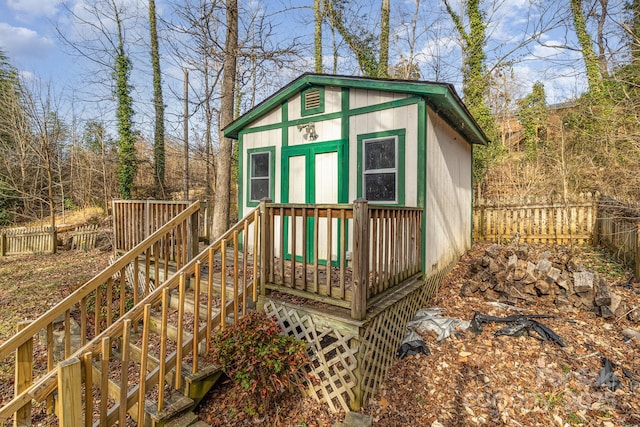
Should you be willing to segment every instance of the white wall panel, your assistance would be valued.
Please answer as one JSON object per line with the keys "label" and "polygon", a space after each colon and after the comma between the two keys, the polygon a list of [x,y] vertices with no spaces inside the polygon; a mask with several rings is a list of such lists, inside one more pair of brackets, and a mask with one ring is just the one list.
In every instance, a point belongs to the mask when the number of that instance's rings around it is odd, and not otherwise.
{"label": "white wall panel", "polygon": [[427,128],[427,144],[426,161],[427,179],[425,247],[426,251],[426,272],[443,267],[471,248],[471,146],[437,115],[429,110]]}

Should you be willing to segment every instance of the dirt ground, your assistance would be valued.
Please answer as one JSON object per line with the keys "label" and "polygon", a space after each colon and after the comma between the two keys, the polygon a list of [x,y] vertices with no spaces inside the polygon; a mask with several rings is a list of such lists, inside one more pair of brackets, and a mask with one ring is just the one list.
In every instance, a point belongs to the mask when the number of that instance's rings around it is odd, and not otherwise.
{"label": "dirt ground", "polygon": [[[531,336],[494,336],[494,332],[504,325],[489,324],[478,334],[467,331],[438,342],[432,334],[422,336],[431,354],[411,356],[395,361],[379,390],[362,411],[372,416],[375,426],[467,426],[476,425],[499,426],[640,426],[640,400],[634,388],[640,379],[639,341],[624,339],[622,329],[640,327],[624,318],[606,320],[584,312],[563,313],[550,307],[528,306],[521,312],[492,305],[480,298],[459,296],[460,288],[469,277],[469,264],[483,251],[483,245],[476,245],[474,252],[466,256],[446,278],[433,304],[442,308],[447,317],[470,320],[475,312],[498,316],[518,314],[544,314],[554,316],[540,320],[563,339],[565,348],[549,341],[542,342]],[[41,314],[107,265],[109,253],[96,250],[87,252],[62,252],[58,254],[0,258],[0,343],[12,333],[18,320]],[[268,416],[257,417],[244,411],[242,398],[233,393],[229,384],[223,384],[212,391],[197,410],[201,419],[215,426],[271,425],[312,426],[329,426],[342,419],[345,414],[331,414],[327,409],[311,400],[289,395],[275,402]],[[640,306],[640,284],[630,281],[631,274],[597,250],[577,250],[576,255],[586,266],[603,274],[614,292],[619,293],[632,308]],[[595,386],[604,356],[617,365],[614,370],[622,386],[615,391]],[[11,376],[6,371],[0,381],[0,397]],[[625,376],[623,367],[634,377],[633,381]]]}
{"label": "dirt ground", "polygon": [[[624,339],[622,329],[639,327],[624,318],[604,320],[592,313],[582,312],[564,313],[550,307],[528,306],[521,311],[495,306],[477,297],[460,297],[460,287],[470,278],[469,267],[474,258],[482,255],[485,245],[476,245],[474,251],[466,256],[446,278],[433,305],[443,308],[446,317],[471,320],[475,312],[502,317],[517,314],[540,314],[554,316],[539,320],[563,339],[565,348],[549,341],[541,342],[534,336],[494,336],[495,332],[505,324],[490,324],[479,334],[467,331],[437,342],[434,335],[423,335],[431,354],[411,356],[395,362],[375,397],[368,404],[364,411],[372,416],[376,426],[420,425],[425,426],[469,426],[476,425],[499,426],[640,426],[640,398],[637,393],[640,377],[639,341]],[[632,308],[640,307],[640,284],[629,281],[631,274],[598,250],[577,250],[575,256],[587,266],[605,276],[612,290],[622,296]],[[622,386],[613,392],[604,386],[596,387],[596,380],[601,369],[603,356],[618,365],[614,370]],[[626,378],[623,367],[634,379]]]}

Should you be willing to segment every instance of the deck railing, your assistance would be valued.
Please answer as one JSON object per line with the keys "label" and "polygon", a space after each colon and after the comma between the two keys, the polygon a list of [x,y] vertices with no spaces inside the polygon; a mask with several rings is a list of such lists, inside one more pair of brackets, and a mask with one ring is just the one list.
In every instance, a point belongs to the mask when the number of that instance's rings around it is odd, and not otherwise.
{"label": "deck railing", "polygon": [[271,289],[349,309],[353,318],[361,320],[366,316],[367,304],[381,296],[404,280],[421,272],[421,228],[422,210],[414,208],[371,206],[364,200],[358,200],[352,205],[318,205],[261,203],[262,229],[261,243],[263,257],[262,292]]}
{"label": "deck railing", "polygon": [[[157,267],[160,263],[158,247],[161,241],[166,240],[178,230],[190,230],[190,223],[197,220],[199,203],[195,202],[135,247],[33,322],[22,322],[18,327],[18,332],[0,345],[0,362],[13,363],[15,367],[15,397],[0,409],[0,422],[16,412],[15,422],[19,425],[30,423],[32,399],[38,402],[46,401],[50,412],[53,408],[52,392],[55,387],[49,379],[55,375],[56,360],[68,359],[72,354],[74,348],[83,347],[90,341],[110,330],[117,321],[126,317],[131,307],[138,307],[138,303],[149,295],[153,281],[156,287],[160,285]],[[187,238],[178,241],[181,246],[177,253],[188,254],[191,249],[187,245]],[[185,265],[186,256],[177,258],[178,268]],[[78,325],[78,333],[72,334],[72,320]],[[15,353],[15,361],[7,360]],[[9,396],[0,396],[5,402]],[[145,262],[140,268],[140,260]],[[155,277],[151,266],[156,270]]]}

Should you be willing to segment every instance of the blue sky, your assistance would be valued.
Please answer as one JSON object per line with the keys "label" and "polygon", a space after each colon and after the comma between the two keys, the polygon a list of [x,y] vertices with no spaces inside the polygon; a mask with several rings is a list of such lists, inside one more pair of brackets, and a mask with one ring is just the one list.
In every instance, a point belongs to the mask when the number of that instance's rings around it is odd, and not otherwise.
{"label": "blue sky", "polygon": [[[56,25],[68,34],[72,34],[69,19],[60,0],[0,0],[0,48],[5,51],[26,80],[37,78],[50,85],[67,100],[87,95],[76,95],[76,91],[86,91],[87,84],[98,70],[90,61],[71,54],[71,49],[61,41],[57,33]],[[516,76],[511,90],[518,96],[524,96],[536,80],[543,80],[550,104],[577,96],[585,88],[581,61],[577,53],[533,44],[513,55],[517,60],[512,67],[511,74]],[[429,0],[422,0],[419,26],[424,35],[415,47],[415,60],[419,62],[425,80],[439,79],[455,84],[460,92],[460,62],[458,42],[451,30],[451,20],[443,12],[440,1],[429,4]],[[510,0],[498,9],[489,11],[492,23],[487,30],[492,44],[486,48],[488,58],[491,62],[526,38],[529,22],[527,17],[554,11],[533,9],[529,0]],[[275,38],[283,41],[298,36],[310,46],[313,35],[311,0],[240,0],[258,9],[279,10],[285,6],[298,6],[288,13],[275,15]],[[177,116],[180,109],[181,69],[175,58],[165,56],[163,64],[164,81],[166,86],[165,99],[169,112]],[[150,99],[147,83],[135,80],[147,72],[138,68],[138,75],[134,77],[134,85],[143,93],[136,100],[142,105],[137,119],[145,123]],[[392,48],[397,52],[406,49],[407,28],[393,27]],[[402,14],[410,15],[416,1],[392,0],[392,19]],[[540,39],[549,45],[565,43],[566,32],[556,30],[542,35]],[[168,0],[156,0],[159,15],[169,16],[172,1]],[[302,71],[312,71],[312,49],[308,48],[308,56],[300,58],[298,65],[302,64]],[[370,8],[360,11],[376,22],[379,2],[369,2]],[[143,0],[117,0],[133,8],[146,10],[147,2]],[[280,80],[293,78],[300,72],[288,69],[277,74]],[[340,73],[348,73],[356,70],[344,60]],[[147,51],[138,53],[140,59],[134,66],[146,62]],[[69,0],[67,4],[71,9],[81,4],[83,0]],[[147,37],[144,23],[140,26],[140,37]],[[266,96],[278,88],[269,87],[260,96]],[[328,53],[324,66],[330,66],[332,59]],[[325,52],[331,50],[325,41]],[[439,55],[439,61],[434,60],[434,55]],[[437,11],[432,4],[440,5]],[[325,37],[330,37],[325,28]]]}

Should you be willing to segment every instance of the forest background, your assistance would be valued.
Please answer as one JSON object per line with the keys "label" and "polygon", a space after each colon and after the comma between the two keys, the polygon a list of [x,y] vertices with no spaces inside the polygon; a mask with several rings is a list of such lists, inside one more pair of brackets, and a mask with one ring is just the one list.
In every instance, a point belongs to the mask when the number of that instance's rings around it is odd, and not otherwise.
{"label": "forest background", "polygon": [[205,199],[214,201],[213,235],[220,235],[234,218],[236,157],[233,142],[222,135],[221,128],[302,73],[309,72],[453,83],[492,143],[474,150],[475,197],[549,195],[563,197],[588,190],[637,201],[640,181],[640,88],[640,0],[617,1],[601,0],[410,0],[316,0],[312,1],[176,0],[88,0],[32,2],[28,0],[8,0],[1,8],[28,22],[28,10],[48,14],[44,22],[56,39],[39,38],[44,50],[55,50],[55,56],[45,54],[38,69],[24,65],[25,40],[34,35],[32,29],[0,23],[0,226],[46,218],[55,226],[55,212],[96,205],[107,208],[112,198]]}

